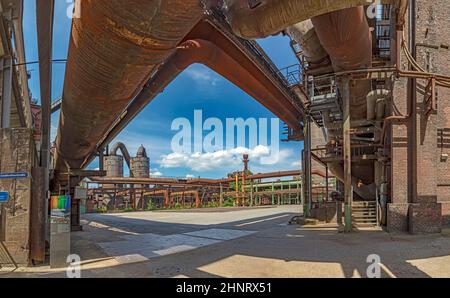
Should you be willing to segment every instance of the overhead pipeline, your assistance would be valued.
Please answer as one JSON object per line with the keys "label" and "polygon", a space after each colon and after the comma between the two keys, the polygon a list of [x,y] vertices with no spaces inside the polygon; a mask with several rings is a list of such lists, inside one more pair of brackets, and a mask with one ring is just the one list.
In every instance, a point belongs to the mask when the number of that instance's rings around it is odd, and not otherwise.
{"label": "overhead pipeline", "polygon": [[[348,8],[363,6],[370,4],[367,0],[336,0],[332,1],[328,0],[257,0],[253,1],[245,0],[224,0],[227,12],[227,16],[235,34],[241,37],[249,39],[263,38],[280,32],[289,27],[314,17]],[[386,4],[396,3],[398,0],[382,0],[381,3]]]}
{"label": "overhead pipeline", "polygon": [[79,17],[73,20],[65,78],[62,107],[56,143],[56,170],[64,170],[68,167],[77,169],[82,165],[86,158],[95,148],[97,143],[153,74],[157,67],[171,55],[182,40],[202,17],[203,11],[198,0],[127,0],[85,0],[80,3]]}

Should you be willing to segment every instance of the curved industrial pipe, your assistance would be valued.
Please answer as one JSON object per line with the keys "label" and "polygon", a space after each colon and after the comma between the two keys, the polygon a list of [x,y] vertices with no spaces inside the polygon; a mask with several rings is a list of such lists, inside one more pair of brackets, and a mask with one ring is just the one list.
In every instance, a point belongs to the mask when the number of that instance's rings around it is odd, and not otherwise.
{"label": "curved industrial pipe", "polygon": [[130,0],[126,1],[116,0],[97,0],[93,1],[80,1],[80,17],[73,20],[66,72],[62,106],[56,146],[56,169],[64,171],[67,167],[80,168],[88,155],[95,150],[97,143],[112,125],[129,103],[138,93],[160,64],[170,56],[180,42],[203,16],[203,11],[198,0]]}
{"label": "curved industrial pipe", "polygon": [[307,20],[300,23],[294,25],[286,29],[286,34],[300,46],[303,56],[308,63],[308,70],[329,65],[330,65],[329,55],[328,54],[321,44],[311,20]]}
{"label": "curved industrial pipe", "polygon": [[[249,39],[263,38],[281,32],[286,28],[293,25],[317,16],[348,8],[362,6],[369,4],[367,0],[336,0],[332,1],[326,0],[259,0],[255,1],[241,0],[225,0],[227,11],[227,16],[235,34],[241,37]],[[396,0],[382,0],[381,3],[386,4],[396,3]]]}
{"label": "curved industrial pipe", "polygon": [[226,53],[211,42],[199,39],[187,41],[180,47],[172,61],[174,67],[177,71],[181,72],[189,66],[195,63],[199,63],[204,64],[236,85],[249,95],[257,100],[268,109],[275,112],[280,118],[285,120],[293,128],[301,130],[300,121],[293,105],[289,108],[279,109],[277,106],[277,96],[285,97],[282,93],[275,94],[268,90],[268,87],[258,80],[255,77],[250,71],[243,67],[235,60]]}
{"label": "curved industrial pipe", "polygon": [[118,142],[111,148],[109,154],[116,157],[118,150],[120,150],[126,162],[129,169],[131,169],[130,162],[131,158],[129,153],[124,143]]}
{"label": "curved industrial pipe", "polygon": [[385,114],[385,110],[386,104],[387,99],[390,94],[390,90],[380,89],[379,89],[369,92],[366,98],[367,100],[367,120],[376,120],[380,121],[384,118]]}

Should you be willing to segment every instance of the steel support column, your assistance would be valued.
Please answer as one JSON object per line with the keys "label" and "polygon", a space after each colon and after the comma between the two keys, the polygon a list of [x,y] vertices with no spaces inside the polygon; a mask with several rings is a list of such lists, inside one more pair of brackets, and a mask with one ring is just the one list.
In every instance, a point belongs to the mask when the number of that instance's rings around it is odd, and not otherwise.
{"label": "steel support column", "polygon": [[[1,128],[9,128],[11,124],[12,92],[12,60],[11,56],[3,56],[1,60],[2,74],[2,92],[1,97],[2,95],[1,102]],[[17,107],[18,110],[21,107]]]}
{"label": "steel support column", "polygon": [[353,187],[352,186],[352,172],[351,167],[352,163],[351,156],[351,127],[350,104],[350,79],[346,77],[342,79],[343,85],[342,95],[343,101],[343,144],[344,166],[344,178],[345,200],[345,232],[350,232],[353,230],[352,219]]}
{"label": "steel support column", "polygon": [[329,172],[328,163],[326,166],[326,201],[330,200],[329,199]]}
{"label": "steel support column", "polygon": [[304,197],[304,213],[305,217],[309,217],[311,213],[312,203],[312,158],[311,151],[312,147],[311,130],[311,118],[309,115],[305,117],[304,124],[304,139],[303,162],[303,183],[304,191],[303,189]]}
{"label": "steel support column", "polygon": [[[408,108],[408,114],[411,115],[408,124],[408,152],[407,156],[408,170],[407,178],[408,182],[408,199],[410,203],[415,203],[417,196],[417,80],[411,77],[408,81],[408,95],[411,99]],[[413,58],[416,59],[416,0],[409,0],[409,49]],[[412,65],[410,69],[414,70]]]}
{"label": "steel support column", "polygon": [[[40,155],[40,165],[43,170],[43,180],[44,186],[41,190],[40,199],[45,201],[46,207],[48,204],[48,200],[50,184],[49,178],[50,156],[51,109],[52,68],[52,42],[53,30],[54,8],[54,0],[40,0],[36,2],[36,19],[38,42],[39,68],[40,82],[40,93],[42,113],[42,129]],[[45,211],[45,217],[47,223],[48,221],[48,215]],[[46,231],[46,237],[49,237],[49,231]]]}

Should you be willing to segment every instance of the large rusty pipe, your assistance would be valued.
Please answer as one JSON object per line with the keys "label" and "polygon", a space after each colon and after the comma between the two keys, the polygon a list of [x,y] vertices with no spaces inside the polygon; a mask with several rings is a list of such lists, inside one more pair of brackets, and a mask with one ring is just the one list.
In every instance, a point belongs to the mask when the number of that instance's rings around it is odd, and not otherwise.
{"label": "large rusty pipe", "polygon": [[116,156],[118,151],[120,150],[126,162],[129,169],[131,169],[130,161],[131,159],[130,155],[124,143],[118,142],[112,147],[109,154],[113,156]]}
{"label": "large rusty pipe", "polygon": [[[368,68],[372,66],[372,39],[364,8],[360,6],[333,12],[327,14],[312,18],[312,22],[316,32],[322,45],[330,56],[334,71],[338,72]],[[358,81],[358,84],[350,86],[351,108],[351,116],[353,120],[365,119],[367,116],[367,104],[366,97],[371,88],[371,84],[369,80],[364,81]]]}
{"label": "large rusty pipe", "polygon": [[154,70],[173,53],[180,42],[202,17],[203,10],[198,0],[166,0],[162,1],[146,0],[85,0],[80,2],[79,18],[74,18],[70,41],[58,136],[56,142],[56,169],[64,171],[66,167],[79,168],[91,152],[95,150],[97,143],[151,76]]}
{"label": "large rusty pipe", "polygon": [[[230,21],[234,33],[241,37],[249,39],[263,38],[281,32],[286,28],[293,25],[317,16],[344,9],[371,4],[366,0],[336,0],[332,1],[328,0],[259,0],[255,1],[243,0],[225,0],[227,9],[227,16]],[[396,3],[398,0],[381,0],[381,4],[389,4]]]}
{"label": "large rusty pipe", "polygon": [[308,63],[308,71],[310,72],[312,68],[322,67],[330,64],[328,54],[321,44],[311,20],[307,20],[300,23],[294,25],[286,29],[286,33],[291,39],[296,41],[299,45],[301,49],[303,56]]}
{"label": "large rusty pipe", "polygon": [[301,129],[299,116],[295,111],[296,107],[292,105],[282,108],[278,107],[276,96],[285,97],[280,93],[275,94],[269,91],[267,86],[255,78],[253,74],[241,65],[224,51],[216,46],[211,42],[203,40],[197,39],[185,42],[176,55],[174,62],[175,67],[181,71],[195,63],[200,63],[207,66],[233,83],[258,101],[268,109],[272,111],[279,117],[285,121],[289,126],[295,129]]}

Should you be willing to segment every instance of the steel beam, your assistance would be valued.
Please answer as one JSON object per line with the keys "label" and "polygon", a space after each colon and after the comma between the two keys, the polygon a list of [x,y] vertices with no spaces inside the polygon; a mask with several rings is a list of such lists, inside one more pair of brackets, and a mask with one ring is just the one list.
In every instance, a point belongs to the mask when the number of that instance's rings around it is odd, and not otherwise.
{"label": "steel beam", "polygon": [[350,78],[345,76],[342,80],[342,84],[343,88],[342,92],[343,102],[343,144],[344,166],[344,178],[345,200],[345,232],[350,232],[353,230],[352,217],[353,190],[352,183],[352,172],[351,168],[352,164],[351,153],[351,133],[350,98]]}
{"label": "steel beam", "polygon": [[36,17],[38,42],[39,64],[40,86],[42,114],[42,131],[41,154],[41,166],[45,168],[49,168],[50,152],[50,141],[51,119],[51,100],[52,78],[52,40],[53,30],[54,8],[54,0],[40,0],[36,2]]}
{"label": "steel beam", "polygon": [[[408,81],[408,95],[410,98],[410,104],[408,107],[408,115],[412,115],[409,119],[407,132],[408,138],[407,156],[408,172],[407,176],[408,184],[408,199],[410,203],[416,202],[417,196],[417,119],[417,80],[411,77]],[[413,58],[416,59],[417,50],[416,49],[416,0],[409,0],[409,49]]]}
{"label": "steel beam", "polygon": [[[54,0],[40,0],[36,2],[36,19],[38,42],[39,66],[41,102],[42,124],[41,144],[40,153],[40,167],[42,168],[43,180],[42,178],[43,186],[39,194],[40,200],[44,200],[46,205],[45,211],[47,210],[50,182],[49,168],[50,166],[50,143],[51,121],[51,109],[52,65],[52,43],[53,27],[54,5]],[[48,225],[46,224],[46,237],[49,237],[50,231],[47,229]],[[48,223],[48,214],[44,212],[45,222]]]}
{"label": "steel beam", "polygon": [[305,116],[304,125],[304,139],[303,162],[303,185],[304,189],[303,190],[305,203],[304,204],[304,213],[305,217],[309,217],[311,212],[312,204],[312,155],[311,148],[312,150],[311,127],[311,117],[309,116]]}
{"label": "steel beam", "polygon": [[[1,58],[2,76],[2,95],[1,118],[1,128],[10,128],[11,123],[12,99],[12,60],[11,56],[5,56]],[[21,107],[17,107],[18,110]]]}

